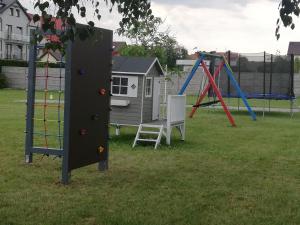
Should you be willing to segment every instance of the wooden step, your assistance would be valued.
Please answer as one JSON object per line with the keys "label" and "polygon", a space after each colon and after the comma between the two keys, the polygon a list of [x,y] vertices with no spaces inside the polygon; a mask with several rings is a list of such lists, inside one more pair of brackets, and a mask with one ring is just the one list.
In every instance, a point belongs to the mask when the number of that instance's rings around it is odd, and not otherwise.
{"label": "wooden step", "polygon": [[151,142],[157,142],[157,139],[137,139],[138,141]]}
{"label": "wooden step", "polygon": [[148,131],[141,131],[138,133],[143,134],[155,134],[157,135],[161,132]]}
{"label": "wooden step", "polygon": [[141,127],[150,128],[161,128],[162,125],[157,125],[145,124],[141,124]]}
{"label": "wooden step", "polygon": [[[140,124],[138,130],[132,147],[134,148],[136,146],[137,142],[151,142],[155,143],[155,149],[157,149],[157,148],[160,143],[163,132],[163,125],[156,125],[144,124]],[[157,139],[146,138],[142,138],[141,139],[140,134],[148,134],[157,135]],[[143,130],[143,128],[148,128],[159,129],[159,131]]]}

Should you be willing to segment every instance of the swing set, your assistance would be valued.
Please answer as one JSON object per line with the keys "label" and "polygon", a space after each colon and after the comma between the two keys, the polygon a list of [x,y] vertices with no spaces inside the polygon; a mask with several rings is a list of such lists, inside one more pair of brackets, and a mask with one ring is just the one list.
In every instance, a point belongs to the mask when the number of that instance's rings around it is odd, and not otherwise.
{"label": "swing set", "polygon": [[[199,107],[209,106],[214,104],[221,103],[222,107],[228,118],[230,123],[234,128],[236,125],[235,121],[229,110],[216,83],[216,79],[220,77],[220,73],[224,68],[228,77],[231,81],[239,96],[242,100],[248,111],[253,121],[257,120],[256,119],[256,115],[253,111],[249,104],[245,95],[238,84],[234,77],[233,72],[225,56],[210,53],[202,52],[198,52],[198,58],[190,73],[182,87],[178,95],[183,95],[187,88],[190,82],[196,73],[200,66],[203,68],[204,73],[208,79],[208,82],[205,87],[202,91],[200,89],[198,98],[196,102],[193,106],[193,108],[189,116],[192,118],[196,112]],[[217,59],[220,61],[219,65],[215,71],[216,72],[211,72],[208,68],[204,60],[209,58],[211,62]],[[212,87],[214,94],[214,100],[209,102],[201,103],[209,92]],[[218,100],[215,100],[217,96]]]}

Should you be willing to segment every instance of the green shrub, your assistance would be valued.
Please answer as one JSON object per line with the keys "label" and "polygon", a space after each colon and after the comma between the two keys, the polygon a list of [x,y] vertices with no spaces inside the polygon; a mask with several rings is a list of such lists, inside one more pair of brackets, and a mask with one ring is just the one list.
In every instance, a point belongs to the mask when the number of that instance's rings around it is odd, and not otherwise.
{"label": "green shrub", "polygon": [[28,65],[29,64],[25,61],[13,60],[0,60],[0,65],[3,66],[19,67],[27,67]]}
{"label": "green shrub", "polygon": [[7,86],[7,79],[5,75],[0,73],[0,89],[6,88]]}
{"label": "green shrub", "polygon": [[[27,61],[13,60],[0,60],[0,67],[3,66],[20,67],[28,67],[28,63]],[[64,64],[60,65],[59,63],[55,64],[57,63],[49,63],[49,67],[52,68],[57,68],[64,67]],[[37,67],[43,67],[47,64],[46,63],[38,62],[37,65]]]}

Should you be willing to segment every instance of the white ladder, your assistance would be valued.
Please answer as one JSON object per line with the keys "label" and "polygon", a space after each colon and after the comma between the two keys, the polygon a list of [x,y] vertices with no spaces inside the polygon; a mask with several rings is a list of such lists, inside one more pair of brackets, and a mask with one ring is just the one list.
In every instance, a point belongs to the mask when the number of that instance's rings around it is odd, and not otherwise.
{"label": "white ladder", "polygon": [[[164,129],[163,125],[158,125],[144,124],[140,124],[132,147],[133,148],[136,146],[137,142],[151,142],[155,143],[155,149],[157,149],[157,148],[160,143],[163,133],[163,129]],[[141,134],[156,135],[157,135],[157,137],[156,139],[142,138],[140,136]],[[159,130],[160,131],[147,130],[143,130],[143,128],[155,128]]]}

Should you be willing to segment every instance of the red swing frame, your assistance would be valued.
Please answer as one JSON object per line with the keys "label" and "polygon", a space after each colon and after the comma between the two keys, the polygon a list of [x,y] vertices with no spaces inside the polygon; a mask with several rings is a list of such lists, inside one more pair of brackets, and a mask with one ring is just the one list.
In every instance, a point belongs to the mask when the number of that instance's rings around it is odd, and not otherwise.
{"label": "red swing frame", "polygon": [[[236,125],[234,119],[229,110],[222,97],[222,95],[215,82],[215,80],[219,75],[222,69],[225,64],[225,63],[223,60],[217,70],[215,72],[213,76],[212,75],[208,69],[203,59],[201,62],[202,67],[204,70],[205,74],[208,78],[209,79],[209,83],[206,86],[197,100],[196,104],[194,105],[196,106],[200,105],[203,100],[208,92],[211,86],[212,86],[213,90],[221,103],[222,106],[224,111],[226,114],[232,126],[236,127]],[[192,118],[197,110],[199,108],[194,106],[189,116]]]}

